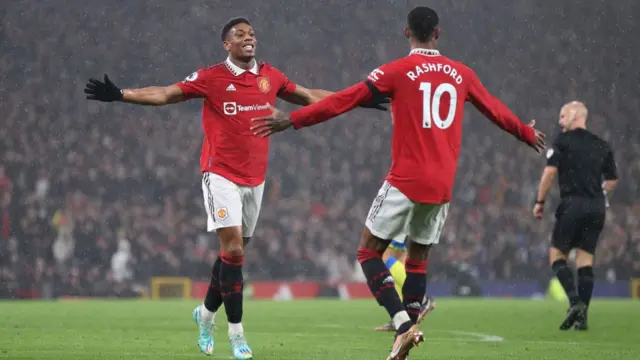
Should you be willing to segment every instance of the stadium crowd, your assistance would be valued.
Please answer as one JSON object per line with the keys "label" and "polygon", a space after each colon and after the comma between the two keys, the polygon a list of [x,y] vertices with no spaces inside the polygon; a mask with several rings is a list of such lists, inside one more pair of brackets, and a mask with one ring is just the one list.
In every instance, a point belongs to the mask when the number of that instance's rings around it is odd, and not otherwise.
{"label": "stadium crowd", "polygon": [[[151,276],[174,274],[206,279],[217,253],[216,236],[206,233],[198,165],[201,140],[199,101],[162,108],[146,108],[120,104],[89,104],[81,90],[86,78],[108,72],[115,83],[123,87],[171,83],[204,66],[224,60],[217,26],[238,13],[253,19],[258,32],[260,58],[280,68],[293,81],[309,87],[337,90],[362,79],[372,68],[408,52],[401,32],[407,4],[332,1],[319,3],[307,1],[297,10],[280,1],[281,11],[273,11],[274,1],[254,1],[244,10],[235,5],[209,6],[207,1],[142,3],[120,0],[64,3],[42,0],[37,6],[25,1],[10,2],[0,14],[3,35],[0,50],[0,296],[26,296],[35,291],[42,296],[77,295],[130,295],[132,284],[147,284]],[[505,8],[500,1],[437,1],[432,5],[441,12],[443,32],[442,52],[473,67],[488,88],[528,122],[534,116],[551,141],[557,131],[557,114],[563,102],[581,98],[590,108],[589,128],[613,144],[622,183],[613,195],[596,260],[598,278],[611,281],[640,276],[640,132],[637,123],[640,106],[633,60],[640,55],[633,45],[639,25],[627,13],[640,13],[639,3],[623,0],[625,7],[595,0],[600,6],[565,0],[543,5],[527,0]],[[248,279],[297,279],[350,280],[355,262],[355,251],[366,213],[389,166],[390,115],[359,109],[326,125],[274,137],[272,141],[269,173],[259,228],[246,253]],[[430,281],[447,278],[461,262],[473,265],[484,279],[530,280],[548,272],[547,250],[554,205],[549,203],[545,220],[538,222],[530,214],[544,158],[499,131],[475,111],[468,111],[455,196],[443,237],[430,259]]]}

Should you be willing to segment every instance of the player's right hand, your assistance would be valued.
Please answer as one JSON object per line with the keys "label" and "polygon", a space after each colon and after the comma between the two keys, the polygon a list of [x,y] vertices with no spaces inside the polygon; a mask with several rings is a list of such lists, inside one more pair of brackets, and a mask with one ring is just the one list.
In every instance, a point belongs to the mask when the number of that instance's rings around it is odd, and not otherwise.
{"label": "player's right hand", "polygon": [[121,89],[116,86],[113,82],[112,83],[106,74],[104,76],[104,83],[98,80],[93,78],[89,79],[89,82],[85,86],[84,93],[87,94],[86,98],[90,100],[96,100],[104,102],[111,102],[121,100],[123,97],[123,93]]}
{"label": "player's right hand", "polygon": [[531,120],[531,122],[527,125],[532,128],[535,132],[536,143],[534,145],[530,145],[536,152],[541,153],[546,148],[545,143],[545,134],[538,130],[534,128],[536,122],[535,120]]}
{"label": "player's right hand", "polygon": [[259,136],[264,138],[268,137],[277,132],[281,132],[294,125],[288,114],[274,107],[269,104],[268,107],[271,112],[271,115],[254,118],[250,121],[257,124],[251,127],[250,130],[253,131],[255,136]]}

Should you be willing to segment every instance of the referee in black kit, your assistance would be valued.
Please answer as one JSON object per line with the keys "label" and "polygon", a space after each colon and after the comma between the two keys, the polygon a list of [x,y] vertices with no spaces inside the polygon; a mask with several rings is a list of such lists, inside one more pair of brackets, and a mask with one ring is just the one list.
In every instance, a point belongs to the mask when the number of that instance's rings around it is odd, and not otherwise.
{"label": "referee in black kit", "polygon": [[[587,312],[594,288],[593,259],[599,236],[604,226],[607,194],[614,189],[618,181],[617,173],[613,152],[607,143],[586,129],[588,110],[583,103],[574,101],[563,106],[560,113],[559,122],[562,132],[547,152],[547,164],[542,174],[533,215],[540,220],[543,215],[545,198],[552,184],[554,177],[558,172],[561,200],[555,214],[556,220],[553,231],[551,248],[549,253],[551,266],[569,298],[570,308],[560,327],[561,330],[587,330]],[[577,282],[576,287],[574,274],[567,264],[568,255],[574,248],[576,252]]]}

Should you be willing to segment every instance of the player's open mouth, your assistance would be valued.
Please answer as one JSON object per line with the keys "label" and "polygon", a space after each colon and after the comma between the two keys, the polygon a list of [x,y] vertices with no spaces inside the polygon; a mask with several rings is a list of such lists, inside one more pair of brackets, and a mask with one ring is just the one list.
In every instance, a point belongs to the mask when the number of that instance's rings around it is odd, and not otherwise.
{"label": "player's open mouth", "polygon": [[243,48],[245,50],[252,50],[254,49],[254,45],[248,44],[249,45],[244,45]]}

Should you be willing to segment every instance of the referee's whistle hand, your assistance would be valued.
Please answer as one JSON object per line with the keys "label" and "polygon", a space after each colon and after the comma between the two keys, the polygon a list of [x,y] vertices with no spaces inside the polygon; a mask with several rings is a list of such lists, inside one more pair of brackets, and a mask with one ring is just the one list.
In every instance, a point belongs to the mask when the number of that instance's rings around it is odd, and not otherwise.
{"label": "referee's whistle hand", "polygon": [[541,153],[546,148],[545,141],[545,134],[538,130],[534,128],[536,122],[535,120],[531,120],[531,122],[527,125],[530,127],[535,131],[535,135],[536,143],[530,146],[532,146],[536,152]]}

